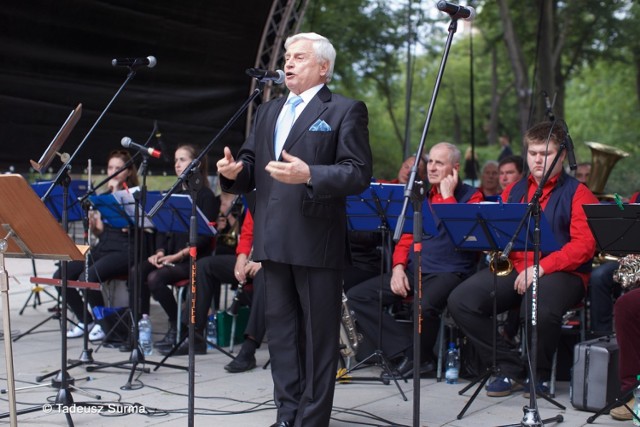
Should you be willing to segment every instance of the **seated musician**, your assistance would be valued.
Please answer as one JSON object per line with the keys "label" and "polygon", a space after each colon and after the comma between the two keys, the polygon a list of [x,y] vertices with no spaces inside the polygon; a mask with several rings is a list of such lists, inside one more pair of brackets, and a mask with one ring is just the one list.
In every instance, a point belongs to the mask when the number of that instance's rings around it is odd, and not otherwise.
{"label": "seated musician", "polygon": [[[73,261],[67,263],[67,279],[72,280],[82,280],[101,283],[113,278],[127,274],[130,257],[133,246],[130,242],[132,238],[127,229],[114,228],[101,218],[99,211],[91,210],[89,214],[88,223],[90,232],[98,238],[98,243],[90,250],[88,276],[84,278],[85,261]],[[101,340],[105,335],[100,325],[94,322],[94,318],[87,305],[91,307],[104,305],[102,292],[88,289],[85,293],[87,301],[83,302],[82,297],[77,289],[67,288],[67,305],[80,321],[76,326],[67,332],[67,338],[76,338],[82,336],[85,328],[84,318],[86,314],[90,340]],[[107,184],[110,193],[139,185],[135,164],[131,163],[128,167],[110,180]],[[111,152],[108,159],[107,174],[109,176],[116,172],[126,164],[131,158],[130,154],[122,149]],[[54,278],[60,278],[60,269],[54,273]]]}
{"label": "seated musician", "polygon": [[[178,307],[171,288],[170,284],[189,278],[190,271],[189,242],[188,233],[169,233],[157,233],[155,249],[155,253],[142,262],[140,269],[143,282],[141,291],[144,298],[137,302],[140,306],[139,315],[149,314],[149,298],[145,298],[145,287],[164,310],[167,315],[169,326],[166,334],[163,339],[153,345],[157,347],[169,343],[174,344],[177,331],[177,315]],[[207,219],[213,219],[219,210],[220,204],[210,187],[208,179],[202,179],[204,184],[197,192],[195,203]],[[198,155],[199,150],[196,146],[189,144],[182,144],[177,147],[174,156],[174,167],[176,176],[180,176]],[[208,255],[212,252],[213,244],[210,236],[199,235],[196,240],[197,258],[199,259]],[[207,177],[207,157],[203,156],[200,173],[203,177]],[[175,194],[189,194],[189,190],[185,183]],[[131,277],[136,277],[137,271],[134,265]]]}
{"label": "seated musician", "polygon": [[[475,270],[477,254],[473,252],[456,251],[443,225],[439,223],[437,236],[427,236],[423,239],[422,268],[422,309],[421,372],[425,373],[434,369],[434,348],[437,338],[441,313],[445,306],[448,295],[457,285]],[[347,292],[349,307],[354,311],[356,320],[363,334],[375,344],[378,340],[379,293],[382,280],[385,285],[382,290],[382,304],[388,305],[398,301],[413,293],[414,276],[409,253],[413,238],[412,234],[404,234],[394,249],[393,258],[393,266],[391,274],[372,278],[354,287]],[[436,203],[475,203],[482,200],[482,194],[476,189],[460,181],[458,175],[461,154],[457,146],[444,142],[433,146],[430,152],[427,167],[428,180],[432,187],[427,195],[429,205]],[[385,312],[382,321],[381,349],[387,357],[398,357],[394,374],[403,376],[410,375],[414,365],[411,330],[395,320]]]}
{"label": "seated musician", "polygon": [[[553,356],[559,343],[563,314],[582,301],[589,277],[595,242],[588,226],[582,205],[599,202],[588,188],[563,171],[562,162],[567,155],[563,150],[543,189],[540,203],[544,214],[561,249],[551,253],[542,253],[540,258],[537,303],[538,312],[537,373],[536,392],[548,390],[542,383],[549,379]],[[480,271],[459,285],[449,296],[448,309],[458,325],[477,348],[481,358],[489,364],[492,359],[493,325],[492,319],[494,276],[488,268]],[[525,149],[530,175],[506,188],[502,194],[504,202],[518,203],[530,200],[567,135],[562,127],[549,122],[542,122],[529,129],[524,136]],[[533,281],[533,252],[512,252],[509,256],[514,269],[506,276],[497,276],[497,308],[498,314],[520,305],[522,316],[530,311],[530,301],[522,299]],[[519,354],[510,350],[503,337],[497,336],[497,359],[498,375],[487,387],[487,395],[492,396],[508,396],[515,388],[512,379],[523,380],[525,376],[523,361]]]}

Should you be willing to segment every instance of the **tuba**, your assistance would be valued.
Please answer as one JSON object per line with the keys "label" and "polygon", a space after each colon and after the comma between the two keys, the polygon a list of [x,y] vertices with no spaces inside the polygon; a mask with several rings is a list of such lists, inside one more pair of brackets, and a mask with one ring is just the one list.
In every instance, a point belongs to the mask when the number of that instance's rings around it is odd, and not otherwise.
{"label": "tuba", "polygon": [[601,201],[608,200],[613,200],[613,196],[604,194],[604,189],[609,176],[614,166],[620,158],[628,157],[629,153],[614,147],[596,142],[584,142],[591,150],[592,155],[590,175],[587,182],[587,186]]}

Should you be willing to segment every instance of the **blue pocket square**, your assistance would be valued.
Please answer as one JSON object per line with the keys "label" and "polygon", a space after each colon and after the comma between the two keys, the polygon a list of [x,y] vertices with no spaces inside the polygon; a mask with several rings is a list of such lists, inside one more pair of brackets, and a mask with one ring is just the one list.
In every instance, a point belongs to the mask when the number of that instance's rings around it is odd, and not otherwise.
{"label": "blue pocket square", "polygon": [[309,129],[309,131],[314,132],[314,131],[321,132],[327,132],[331,131],[331,127],[323,120],[322,119],[318,119]]}

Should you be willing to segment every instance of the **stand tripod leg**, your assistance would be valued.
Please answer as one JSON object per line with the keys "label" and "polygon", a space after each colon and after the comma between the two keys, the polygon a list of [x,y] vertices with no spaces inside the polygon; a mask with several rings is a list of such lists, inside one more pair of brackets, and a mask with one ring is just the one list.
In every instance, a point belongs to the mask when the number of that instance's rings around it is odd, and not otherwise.
{"label": "stand tripod leg", "polygon": [[[177,350],[188,337],[188,335],[184,335],[186,336],[181,337],[180,341],[175,344],[171,349],[163,358],[160,362],[154,362],[155,367],[152,371],[157,371],[160,367],[164,366],[171,367],[175,367],[187,370],[188,368],[179,367],[174,365],[166,364],[165,361],[174,354]],[[230,353],[221,348],[218,344],[207,340],[206,343],[230,358],[234,360],[234,356]],[[200,339],[202,339],[200,335],[196,336]]]}
{"label": "stand tripod leg", "polygon": [[484,386],[493,374],[493,370],[489,369],[486,373],[481,376],[476,378],[472,383],[466,386],[466,387],[459,391],[459,395],[462,395],[476,383],[479,381],[478,386],[469,400],[457,416],[457,419],[462,419],[464,415]]}
{"label": "stand tripod leg", "polygon": [[28,335],[29,334],[50,320],[55,319],[61,320],[59,319],[61,318],[59,313],[56,313],[51,315],[42,321],[25,332],[16,336],[12,339],[14,343],[15,342],[24,336]]}

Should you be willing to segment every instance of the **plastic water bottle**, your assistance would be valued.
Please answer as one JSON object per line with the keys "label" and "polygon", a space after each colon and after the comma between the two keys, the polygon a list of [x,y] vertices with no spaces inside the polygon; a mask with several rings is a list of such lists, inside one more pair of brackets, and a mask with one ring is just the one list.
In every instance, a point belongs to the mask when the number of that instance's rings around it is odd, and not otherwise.
{"label": "plastic water bottle", "polygon": [[[634,390],[633,394],[635,399],[634,401],[635,401],[633,409],[633,413],[638,417],[640,417],[640,385],[638,385]],[[636,426],[640,426],[640,421],[634,417],[633,418],[633,424]],[[638,375],[636,380],[640,381],[640,375]]]}
{"label": "plastic water bottle", "polygon": [[147,356],[152,355],[153,351],[152,340],[152,326],[148,314],[143,314],[142,319],[138,322],[139,334],[139,344],[142,349],[144,355]]}
{"label": "plastic water bottle", "polygon": [[217,328],[216,315],[213,313],[208,316],[207,329],[206,328],[207,349],[211,350],[214,348],[214,344],[217,344]]}
{"label": "plastic water bottle", "polygon": [[455,346],[454,342],[450,342],[446,357],[446,365],[445,376],[447,384],[457,384],[458,380],[460,365],[460,360],[458,351]]}

